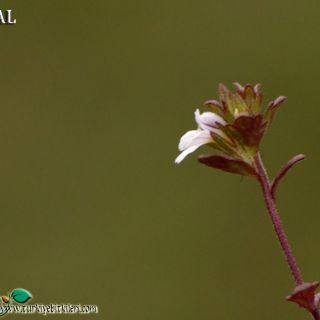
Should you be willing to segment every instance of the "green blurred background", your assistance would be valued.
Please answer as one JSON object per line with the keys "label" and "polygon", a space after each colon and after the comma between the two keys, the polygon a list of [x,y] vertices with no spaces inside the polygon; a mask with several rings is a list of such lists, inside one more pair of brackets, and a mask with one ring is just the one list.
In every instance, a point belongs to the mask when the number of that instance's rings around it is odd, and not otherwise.
{"label": "green blurred background", "polygon": [[[33,303],[67,302],[99,305],[100,314],[80,317],[88,319],[131,320],[149,320],[310,319],[305,311],[283,300],[294,286],[272,230],[256,181],[199,166],[194,154],[177,167],[173,162],[178,153],[177,142],[184,132],[195,127],[193,112],[207,99],[216,97],[218,82],[263,83],[266,102],[279,95],[289,96],[262,145],[265,163],[272,174],[295,153],[307,153],[308,160],[298,165],[285,179],[279,189],[279,208],[289,237],[306,280],[320,280],[319,233],[319,134],[320,12],[320,1],[232,1],[220,0],[188,1],[113,1],[1,0],[0,9],[13,9],[17,24],[13,26],[0,26],[1,48],[0,168],[1,238],[1,295],[18,286],[30,290],[34,296]],[[57,319],[75,319],[80,315],[56,316]],[[41,319],[39,314],[20,319]]]}

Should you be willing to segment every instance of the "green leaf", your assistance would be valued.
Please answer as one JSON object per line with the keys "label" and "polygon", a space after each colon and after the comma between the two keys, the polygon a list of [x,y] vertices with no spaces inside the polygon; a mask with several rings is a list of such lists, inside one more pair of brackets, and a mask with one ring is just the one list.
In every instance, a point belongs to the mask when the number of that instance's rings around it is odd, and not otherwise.
{"label": "green leaf", "polygon": [[31,293],[25,289],[21,288],[15,288],[11,293],[11,295],[10,295],[13,300],[18,303],[23,304],[30,300],[33,297]]}

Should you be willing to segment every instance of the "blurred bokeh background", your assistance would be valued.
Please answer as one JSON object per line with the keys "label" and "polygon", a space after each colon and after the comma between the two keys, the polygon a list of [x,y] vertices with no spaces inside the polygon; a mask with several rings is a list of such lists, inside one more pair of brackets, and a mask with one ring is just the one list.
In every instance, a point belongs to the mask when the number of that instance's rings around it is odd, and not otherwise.
{"label": "blurred bokeh background", "polygon": [[[263,83],[266,103],[280,94],[289,97],[278,113],[276,120],[263,142],[263,156],[271,175],[295,153],[305,153],[308,159],[290,172],[279,188],[278,204],[285,227],[306,280],[320,280],[319,231],[319,176],[320,170],[319,129],[320,19],[320,4],[318,0],[299,1],[229,1],[221,0],[185,1],[174,0],[152,1],[122,1],[108,0],[85,1],[1,0],[0,9],[13,9],[17,25],[0,27],[1,48],[0,167],[1,241],[1,295],[18,286],[30,290],[34,296],[33,303],[67,302],[99,305],[100,314],[81,316],[89,319],[128,320],[149,320],[310,319],[305,311],[283,300],[294,286],[268,218],[257,183],[252,180],[210,169],[198,164],[194,154],[179,166],[174,165],[179,137],[186,131],[195,127],[193,112],[207,99],[216,97],[218,83],[223,82],[230,86],[233,81]],[[56,316],[57,319],[72,319],[80,316]],[[39,314],[24,319],[41,319]]]}

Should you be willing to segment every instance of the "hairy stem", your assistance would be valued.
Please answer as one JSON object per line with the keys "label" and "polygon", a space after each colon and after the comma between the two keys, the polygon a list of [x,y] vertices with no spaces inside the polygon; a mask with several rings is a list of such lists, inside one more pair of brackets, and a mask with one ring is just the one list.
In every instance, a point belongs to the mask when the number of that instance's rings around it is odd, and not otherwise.
{"label": "hairy stem", "polygon": [[[256,170],[257,177],[262,188],[263,193],[265,202],[267,208],[280,244],[290,270],[293,277],[297,286],[303,284],[304,282],[300,271],[284,230],[279,214],[276,207],[275,200],[275,190],[277,185],[280,180],[293,165],[300,160],[304,159],[304,155],[299,155],[291,159],[282,169],[273,181],[274,182],[270,183],[269,178],[262,161],[260,154],[258,153],[254,159]],[[320,320],[320,315],[319,311],[316,306],[307,310],[311,313],[314,320]]]}
{"label": "hairy stem", "polygon": [[263,193],[265,202],[267,208],[275,231],[286,259],[288,265],[292,275],[297,285],[303,284],[302,276],[297,264],[286,235],[273,198],[271,191],[271,187],[267,173],[265,169],[259,153],[255,157],[255,163],[258,179],[262,188]]}

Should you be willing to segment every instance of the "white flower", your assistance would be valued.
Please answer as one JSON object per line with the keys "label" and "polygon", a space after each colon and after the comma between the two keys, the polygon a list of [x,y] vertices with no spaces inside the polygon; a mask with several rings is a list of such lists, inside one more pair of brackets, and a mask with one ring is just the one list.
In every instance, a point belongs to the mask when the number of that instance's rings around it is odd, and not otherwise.
{"label": "white flower", "polygon": [[220,136],[224,136],[223,132],[219,129],[217,129],[217,122],[223,125],[227,124],[226,123],[223,118],[216,114],[211,112],[204,112],[202,115],[198,109],[195,112],[195,119],[198,125],[198,129],[189,131],[182,136],[178,148],[182,153],[175,159],[175,163],[179,163],[189,154],[193,152],[202,145],[214,142],[211,133],[219,134]]}
{"label": "white flower", "polygon": [[209,131],[205,130],[197,129],[199,130],[193,130],[189,131],[182,136],[179,145],[179,150],[183,152],[176,158],[175,163],[179,163],[189,154],[193,152],[202,145],[212,142],[213,142],[211,135]]}
{"label": "white flower", "polygon": [[206,130],[220,134],[221,134],[221,130],[220,130],[216,128],[216,124],[219,123],[223,125],[227,124],[226,123],[224,119],[218,115],[212,112],[205,112],[201,114],[200,113],[199,109],[198,108],[195,112],[195,119],[200,129]]}

